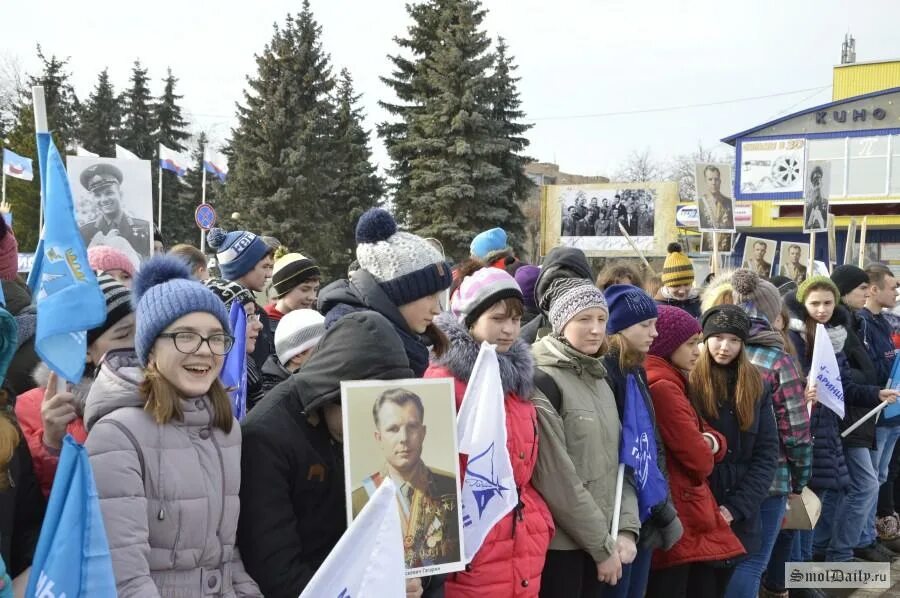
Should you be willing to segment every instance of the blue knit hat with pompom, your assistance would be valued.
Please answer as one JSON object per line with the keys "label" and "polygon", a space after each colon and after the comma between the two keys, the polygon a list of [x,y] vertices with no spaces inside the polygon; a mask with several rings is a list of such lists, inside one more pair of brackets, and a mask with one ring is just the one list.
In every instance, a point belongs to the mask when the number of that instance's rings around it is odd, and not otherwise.
{"label": "blue knit hat with pompom", "polygon": [[399,231],[393,217],[384,209],[376,208],[368,211],[361,216],[356,229],[357,248],[356,253],[360,267],[371,274],[396,306],[401,306],[449,288],[452,283],[451,267],[436,248],[426,240],[414,234]]}
{"label": "blue knit hat with pompom", "polygon": [[222,277],[228,280],[237,280],[255,268],[256,264],[262,260],[272,249],[257,235],[248,231],[235,231],[228,233],[219,228],[213,228],[208,232],[207,239],[209,246],[217,252],[217,260]]}
{"label": "blue knit hat with pompom", "polygon": [[146,367],[149,354],[157,338],[170,324],[189,313],[204,312],[211,314],[220,322],[226,332],[230,333],[229,321],[223,302],[201,283],[193,279],[187,265],[178,258],[163,255],[151,258],[139,270],[134,280],[133,289],[136,317],[135,349],[141,364]]}

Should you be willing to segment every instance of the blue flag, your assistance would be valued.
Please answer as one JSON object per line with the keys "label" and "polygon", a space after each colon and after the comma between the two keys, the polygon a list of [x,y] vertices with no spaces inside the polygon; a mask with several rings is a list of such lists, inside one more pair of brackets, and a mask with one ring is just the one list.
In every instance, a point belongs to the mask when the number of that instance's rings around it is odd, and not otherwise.
{"label": "blue flag", "polygon": [[66,596],[70,597],[87,596],[94,598],[115,598],[117,594],[113,568],[95,483],[86,449],[75,442],[71,435],[66,435],[54,480],[47,510],[42,526],[26,591],[26,596]]}
{"label": "blue flag", "polygon": [[246,414],[247,390],[247,375],[246,334],[247,318],[243,307],[239,301],[235,300],[230,307],[229,318],[232,331],[235,338],[235,343],[226,357],[220,377],[226,388],[234,388],[230,393],[234,415],[240,422]]}
{"label": "blue flag", "polygon": [[620,462],[632,469],[638,498],[640,519],[642,523],[649,517],[651,508],[666,500],[668,492],[667,482],[659,469],[657,461],[657,448],[652,420],[634,376],[629,374],[627,379],[625,405],[623,410],[622,439],[620,454]]}
{"label": "blue flag", "polygon": [[46,153],[39,154],[45,222],[28,283],[36,299],[37,313],[37,324],[35,336],[35,350],[42,360],[61,377],[69,381],[81,380],[84,368],[87,346],[86,331],[102,324],[107,316],[105,300],[87,258],[85,247],[75,219],[71,191],[62,160],[48,133],[38,133],[38,148],[46,147]]}

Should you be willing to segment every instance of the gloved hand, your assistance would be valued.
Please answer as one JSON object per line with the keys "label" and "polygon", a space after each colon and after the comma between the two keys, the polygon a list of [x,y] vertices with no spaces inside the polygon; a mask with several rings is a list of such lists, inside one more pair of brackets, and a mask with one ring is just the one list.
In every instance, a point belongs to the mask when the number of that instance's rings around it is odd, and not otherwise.
{"label": "gloved hand", "polygon": [[644,549],[659,549],[668,550],[683,536],[683,527],[672,502],[667,501],[654,507],[650,517],[642,526],[640,531],[639,546]]}

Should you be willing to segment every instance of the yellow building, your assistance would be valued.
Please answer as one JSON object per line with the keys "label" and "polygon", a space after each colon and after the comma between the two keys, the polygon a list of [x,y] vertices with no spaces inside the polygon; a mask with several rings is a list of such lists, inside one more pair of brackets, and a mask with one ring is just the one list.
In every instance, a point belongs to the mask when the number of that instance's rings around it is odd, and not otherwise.
{"label": "yellow building", "polygon": [[[809,236],[802,233],[804,185],[819,166],[825,174],[823,185],[829,199],[830,212],[835,217],[838,256],[842,256],[849,220],[867,216],[867,252],[869,259],[900,264],[900,61],[841,64],[833,69],[833,101],[788,115],[727,137],[721,141],[736,147],[734,191],[737,202],[753,207],[750,226],[738,226],[739,232],[781,241],[805,241]],[[827,263],[828,242],[823,234],[817,238],[816,259]],[[739,254],[744,250],[739,246],[734,249]]]}

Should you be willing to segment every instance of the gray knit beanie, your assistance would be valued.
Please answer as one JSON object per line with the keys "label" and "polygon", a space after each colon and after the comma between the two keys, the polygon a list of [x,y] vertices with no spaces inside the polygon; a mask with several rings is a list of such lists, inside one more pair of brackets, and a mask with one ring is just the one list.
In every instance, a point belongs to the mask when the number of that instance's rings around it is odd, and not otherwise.
{"label": "gray knit beanie", "polygon": [[553,280],[547,292],[550,296],[550,304],[549,317],[554,335],[561,335],[568,322],[581,312],[593,308],[601,308],[608,312],[608,307],[602,291],[589,281],[582,279],[566,279]]}

